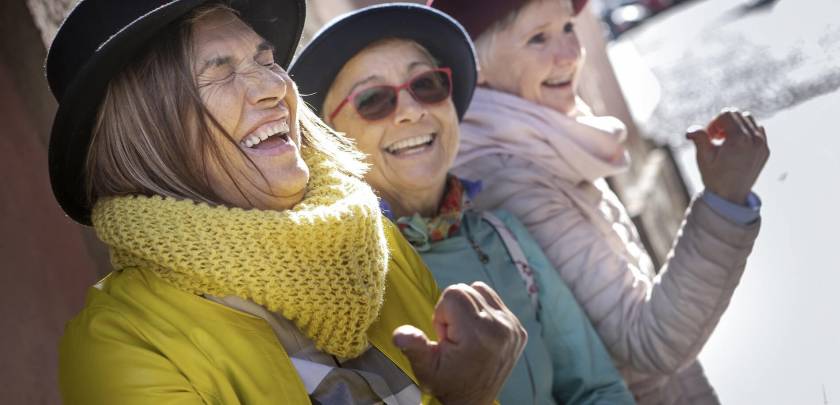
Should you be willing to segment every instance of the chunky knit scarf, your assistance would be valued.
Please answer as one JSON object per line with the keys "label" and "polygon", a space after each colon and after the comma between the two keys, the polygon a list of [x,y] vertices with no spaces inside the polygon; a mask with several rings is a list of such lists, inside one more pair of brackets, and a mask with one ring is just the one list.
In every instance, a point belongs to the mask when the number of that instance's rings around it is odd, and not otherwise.
{"label": "chunky knit scarf", "polygon": [[116,270],[135,268],[151,269],[168,282],[189,293],[240,297],[254,302],[291,320],[325,352],[345,358],[356,357],[368,347],[366,332],[377,317],[383,301],[388,251],[377,200],[371,189],[361,181],[341,173],[321,156],[304,149],[304,158],[310,168],[310,180],[305,198],[292,209],[282,211],[230,208],[168,198],[135,196],[108,198],[99,201],[94,208],[92,219],[99,238],[111,247],[111,260]]}

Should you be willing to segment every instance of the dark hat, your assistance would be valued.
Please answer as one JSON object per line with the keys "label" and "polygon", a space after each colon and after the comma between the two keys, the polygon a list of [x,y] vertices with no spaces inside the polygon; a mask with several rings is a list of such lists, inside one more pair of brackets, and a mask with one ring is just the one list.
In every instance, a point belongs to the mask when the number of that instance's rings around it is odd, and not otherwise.
{"label": "dark hat", "polygon": [[[46,74],[51,90],[59,104],[53,125],[49,147],[49,172],[54,195],[66,214],[79,223],[90,225],[90,208],[84,186],[84,168],[91,139],[93,122],[109,81],[146,46],[151,39],[166,26],[209,0],[81,0],[62,23],[50,48],[46,62]],[[276,47],[275,60],[285,68],[290,61],[297,46],[305,21],[305,0],[233,0],[228,3],[253,29]]]}
{"label": "dark hat", "polygon": [[[427,0],[427,5],[433,7],[446,13],[460,22],[469,33],[472,39],[476,39],[495,22],[500,20],[513,11],[525,5],[530,0]],[[571,0],[573,7],[573,15],[577,15],[587,5],[588,0]]]}
{"label": "dark hat", "polygon": [[341,16],[326,25],[301,52],[290,68],[290,73],[304,99],[319,116],[323,115],[322,110],[327,91],[346,62],[370,44],[378,40],[388,38],[401,38],[415,41],[425,48],[440,64],[452,70],[452,97],[459,119],[463,117],[473,95],[477,78],[475,54],[471,41],[461,25],[445,14],[425,6],[407,3],[391,3],[364,8]]}

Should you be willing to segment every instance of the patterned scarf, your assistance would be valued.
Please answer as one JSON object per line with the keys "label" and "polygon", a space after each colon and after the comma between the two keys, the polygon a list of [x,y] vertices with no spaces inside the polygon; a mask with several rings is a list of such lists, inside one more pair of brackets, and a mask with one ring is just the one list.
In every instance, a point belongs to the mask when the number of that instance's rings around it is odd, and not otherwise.
{"label": "patterned scarf", "polygon": [[[432,243],[443,240],[457,234],[460,229],[464,211],[472,207],[471,200],[481,189],[481,182],[473,182],[460,179],[450,174],[447,178],[447,184],[436,216],[432,218],[423,217],[418,213],[408,216],[398,218],[394,221],[405,238],[420,252],[429,251]],[[393,220],[387,203],[383,200],[380,204],[386,214]]]}
{"label": "patterned scarf", "polygon": [[281,211],[231,208],[160,197],[131,196],[102,199],[95,206],[92,217],[97,236],[111,248],[111,261],[116,270],[143,268],[155,271],[159,276],[182,290],[199,295],[233,296],[252,301],[290,320],[324,352],[347,358],[357,357],[368,347],[366,332],[378,316],[384,299],[388,254],[381,214],[373,191],[360,180],[343,174],[321,156],[305,147],[303,156],[310,168],[310,180],[305,198],[292,209]]}

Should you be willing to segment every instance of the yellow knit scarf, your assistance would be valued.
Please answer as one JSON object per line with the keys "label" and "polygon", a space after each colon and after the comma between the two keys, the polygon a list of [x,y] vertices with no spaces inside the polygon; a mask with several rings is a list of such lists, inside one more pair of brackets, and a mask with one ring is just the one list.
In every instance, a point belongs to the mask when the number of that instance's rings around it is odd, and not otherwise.
{"label": "yellow knit scarf", "polygon": [[387,244],[377,199],[368,186],[361,181],[341,173],[321,156],[309,151],[303,154],[310,168],[310,180],[305,198],[292,209],[283,211],[244,210],[168,198],[134,196],[102,199],[94,207],[92,218],[98,237],[111,247],[111,260],[116,270],[135,268],[150,269],[175,286],[190,293],[220,296],[236,296],[253,301],[290,319],[326,353],[348,358],[361,354],[367,347],[366,331],[377,317],[383,301],[388,258]]}

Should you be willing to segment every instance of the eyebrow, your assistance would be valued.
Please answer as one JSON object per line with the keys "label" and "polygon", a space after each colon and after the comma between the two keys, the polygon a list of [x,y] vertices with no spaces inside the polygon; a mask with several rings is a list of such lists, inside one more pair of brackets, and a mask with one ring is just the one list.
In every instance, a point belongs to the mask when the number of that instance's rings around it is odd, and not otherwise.
{"label": "eyebrow", "polygon": [[434,67],[434,63],[431,63],[427,61],[415,61],[408,65],[407,70],[406,68],[407,72],[409,72],[413,70],[413,69],[419,66],[430,67]]}
{"label": "eyebrow", "polygon": [[[358,87],[381,77],[377,75],[372,75],[355,83],[349,90],[346,94],[353,94]],[[406,69],[407,72],[409,72],[418,66],[435,66],[431,63],[426,61],[416,61],[411,63],[410,63]]]}
{"label": "eyebrow", "polygon": [[[228,56],[216,56],[212,57],[204,62],[198,72],[199,76],[201,74],[209,68],[221,66],[232,62],[232,57]],[[271,43],[267,41],[263,41],[257,45],[256,48],[257,53],[268,51],[274,52],[275,48]]]}
{"label": "eyebrow", "polygon": [[264,40],[264,41],[257,45],[256,50],[259,52],[268,51],[272,51],[272,53],[275,49],[274,45],[269,42]]}
{"label": "eyebrow", "polygon": [[526,30],[525,36],[531,36],[536,33],[536,32],[545,30],[548,27],[552,24],[552,21],[549,21],[542,24],[527,31]]}
{"label": "eyebrow", "polygon": [[359,86],[363,85],[381,77],[382,76],[375,75],[371,75],[362,80],[357,82],[351,87],[347,93],[348,95],[352,95]]}

